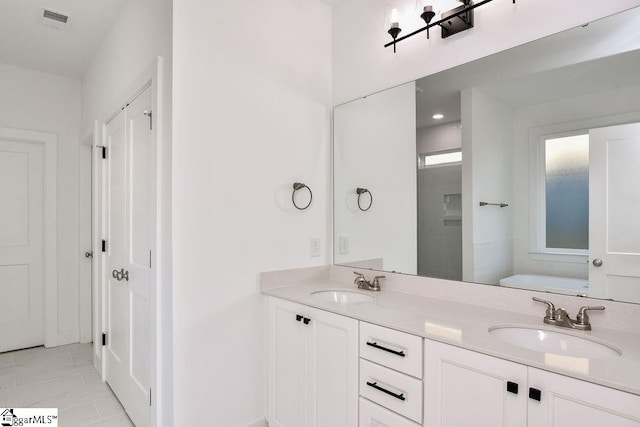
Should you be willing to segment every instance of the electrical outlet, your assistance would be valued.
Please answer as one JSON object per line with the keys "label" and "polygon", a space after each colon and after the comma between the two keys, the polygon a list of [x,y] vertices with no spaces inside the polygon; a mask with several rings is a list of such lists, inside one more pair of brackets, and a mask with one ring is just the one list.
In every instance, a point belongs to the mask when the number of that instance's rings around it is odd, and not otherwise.
{"label": "electrical outlet", "polygon": [[349,253],[349,237],[347,236],[340,236],[339,239],[339,253],[344,255]]}
{"label": "electrical outlet", "polygon": [[310,239],[310,256],[313,257],[320,257],[321,253],[321,251],[320,238],[315,238],[315,237]]}

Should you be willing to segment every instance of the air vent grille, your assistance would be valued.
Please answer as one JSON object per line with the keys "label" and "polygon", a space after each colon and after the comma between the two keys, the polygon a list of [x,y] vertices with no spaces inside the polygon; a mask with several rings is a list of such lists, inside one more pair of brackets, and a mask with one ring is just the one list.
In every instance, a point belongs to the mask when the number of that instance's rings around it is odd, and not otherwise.
{"label": "air vent grille", "polygon": [[69,17],[65,15],[45,9],[44,8],[43,18],[48,19],[50,19],[62,23],[66,24],[68,20]]}
{"label": "air vent grille", "polygon": [[50,29],[61,31],[68,31],[72,20],[72,18],[70,15],[42,7],[39,7],[39,20],[41,24]]}

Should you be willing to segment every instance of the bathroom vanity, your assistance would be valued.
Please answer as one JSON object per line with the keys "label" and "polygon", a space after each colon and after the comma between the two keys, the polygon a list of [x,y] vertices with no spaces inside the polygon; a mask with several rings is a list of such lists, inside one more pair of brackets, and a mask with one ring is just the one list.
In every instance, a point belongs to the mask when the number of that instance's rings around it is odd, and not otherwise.
{"label": "bathroom vanity", "polygon": [[[368,426],[488,426],[640,426],[640,335],[596,326],[591,331],[583,332],[545,325],[542,320],[545,310],[541,304],[538,316],[386,290],[380,292],[362,291],[349,282],[324,279],[291,286],[262,288],[268,297],[268,419],[270,426]],[[541,351],[527,348],[527,333],[517,343],[495,331],[532,331],[541,334],[561,334],[560,339]],[[530,298],[528,292],[522,292],[522,298]]]}

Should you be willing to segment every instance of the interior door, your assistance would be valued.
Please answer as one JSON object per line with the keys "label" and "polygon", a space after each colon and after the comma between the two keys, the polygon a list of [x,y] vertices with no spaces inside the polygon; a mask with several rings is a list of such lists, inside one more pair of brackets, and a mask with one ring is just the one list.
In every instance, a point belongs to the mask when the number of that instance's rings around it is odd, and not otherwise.
{"label": "interior door", "polygon": [[44,344],[44,326],[43,229],[44,206],[43,201],[43,147],[38,144],[5,140],[0,140],[0,338],[0,352],[40,345]]}
{"label": "interior door", "polygon": [[590,149],[589,255],[589,296],[599,298],[608,298],[640,303],[640,220],[640,170],[638,166],[640,158],[640,123],[595,129],[590,131]]}
{"label": "interior door", "polygon": [[106,311],[107,346],[106,353],[106,379],[134,423],[139,427],[149,426],[150,410],[151,362],[151,321],[150,298],[151,260],[155,226],[153,203],[155,168],[155,151],[151,120],[151,88],[148,88],[133,101],[108,124],[105,130],[105,144],[107,148],[106,185],[106,223],[107,249],[105,257]]}

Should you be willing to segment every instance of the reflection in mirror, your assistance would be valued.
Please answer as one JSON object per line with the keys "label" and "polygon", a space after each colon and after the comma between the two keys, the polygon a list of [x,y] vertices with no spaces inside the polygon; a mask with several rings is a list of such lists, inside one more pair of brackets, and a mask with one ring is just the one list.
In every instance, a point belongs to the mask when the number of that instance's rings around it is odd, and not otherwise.
{"label": "reflection in mirror", "polygon": [[[334,109],[335,263],[433,277],[640,303],[640,189],[640,124],[640,62],[640,10],[636,8],[583,26],[339,106]],[[357,209],[355,188],[366,187],[375,195],[375,203],[367,213]]]}

